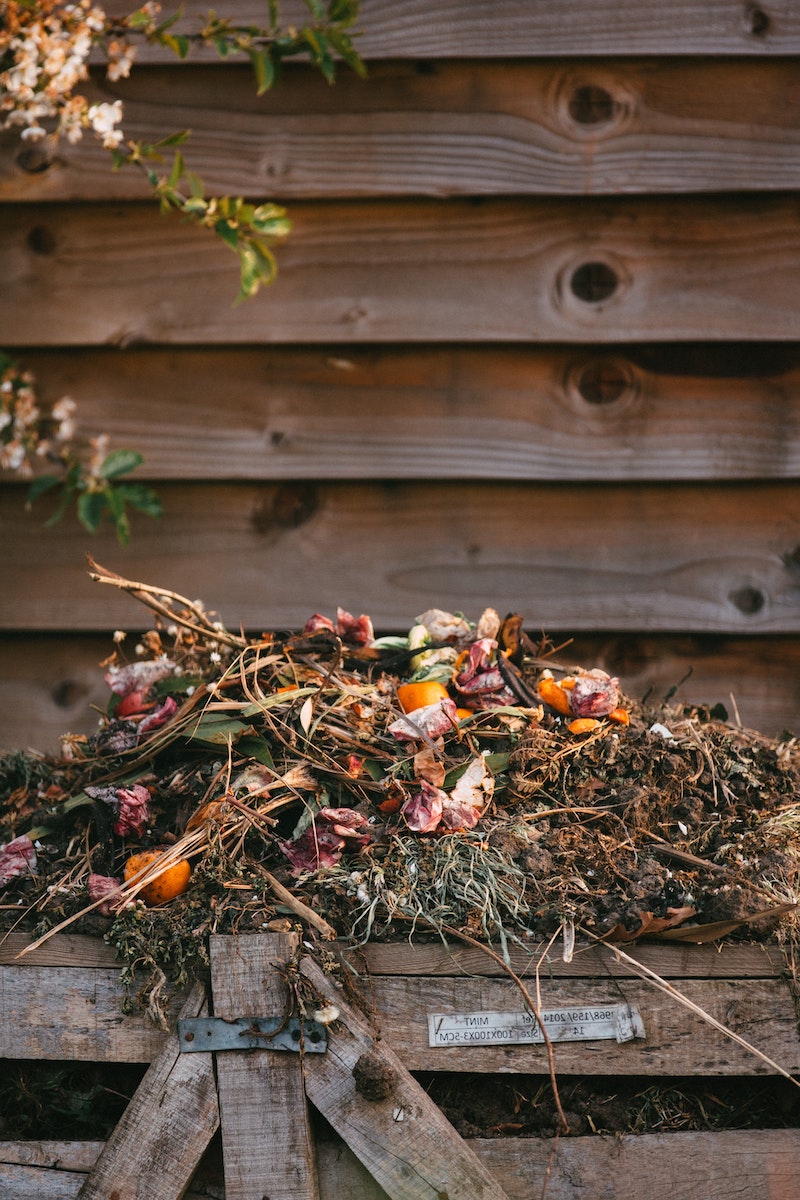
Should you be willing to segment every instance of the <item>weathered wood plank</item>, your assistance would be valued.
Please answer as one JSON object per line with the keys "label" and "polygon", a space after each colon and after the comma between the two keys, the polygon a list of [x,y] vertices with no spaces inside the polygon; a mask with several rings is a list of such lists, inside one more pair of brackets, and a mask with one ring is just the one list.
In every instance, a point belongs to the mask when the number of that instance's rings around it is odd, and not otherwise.
{"label": "weathered wood plank", "polygon": [[[633,1200],[694,1200],[711,1196],[726,1200],[796,1200],[800,1194],[800,1147],[796,1130],[693,1132],[629,1136],[561,1138],[556,1144],[552,1139],[526,1138],[475,1139],[468,1144],[501,1182],[510,1200],[528,1200],[540,1194],[541,1178],[547,1173],[546,1200]],[[321,1200],[384,1200],[386,1194],[373,1183],[348,1149],[326,1144],[319,1148],[322,1181]]]}
{"label": "weathered wood plank", "polygon": [[[475,1139],[468,1144],[502,1182],[510,1200],[529,1200],[548,1165],[547,1200],[621,1200],[696,1200],[699,1195],[715,1195],[730,1200],[797,1200],[800,1159],[796,1130],[691,1132],[614,1137],[581,1137],[558,1140],[531,1138]],[[73,1170],[87,1172],[100,1150],[101,1143],[59,1143],[54,1155],[46,1150],[50,1143],[0,1144],[7,1200],[72,1200],[85,1174],[69,1177],[55,1163],[75,1163]],[[321,1200],[386,1200],[386,1195],[346,1146],[331,1141],[317,1144]],[[193,1184],[185,1200],[221,1194]]]}
{"label": "weathered wood plank", "polygon": [[[317,1200],[319,1193],[307,1107],[303,1084],[303,1061],[293,1053],[224,1051],[216,1057],[227,1200],[261,1200],[268,1193],[270,1200]],[[289,999],[286,987],[274,964],[287,964],[300,946],[297,934],[272,934],[241,939],[212,935],[210,946],[214,1016],[225,1018],[283,1016]]]}
{"label": "weathered wood plank", "polygon": [[[782,951],[769,945],[661,946],[641,943],[634,948],[626,947],[626,953],[664,978],[780,978],[785,962]],[[445,948],[440,942],[423,944],[393,943],[372,943],[351,951],[343,950],[357,973],[366,966],[371,976],[496,976],[508,978],[500,965],[481,950],[457,944]],[[542,962],[543,945],[528,952],[517,948],[509,949],[510,966],[518,976],[528,979],[535,978],[538,964],[541,978],[587,978],[602,980],[608,977],[631,978],[631,970],[618,960],[609,948],[582,945],[568,964],[560,958],[557,944]]]}
{"label": "weathered wood plank", "polygon": [[0,934],[0,964],[21,967],[44,967],[87,968],[121,966],[114,948],[98,937],[65,933],[54,935],[35,950],[18,957],[34,940],[29,934],[13,933]]}
{"label": "weathered wood plank", "polygon": [[146,457],[141,474],[151,479],[505,479],[597,482],[602,461],[602,480],[793,479],[800,475],[800,351],[794,345],[758,344],[744,349],[712,343],[706,346],[540,347],[373,347],[352,346],[190,349],[24,351],[21,358],[35,375],[44,404],[68,394],[77,400],[81,434],[109,433],[115,446],[133,445]]}
{"label": "weathered wood plank", "polygon": [[51,345],[159,343],[282,343],[425,341],[616,343],[640,340],[796,340],[800,322],[800,198],[793,196],[638,197],[531,199],[300,202],[292,206],[293,233],[279,255],[284,268],[277,282],[244,306],[234,306],[238,278],[233,253],[206,231],[161,218],[153,205],[8,205],[0,232],[0,255],[6,266],[0,313],[6,344],[19,347],[41,344],[44,329]]}
{"label": "weathered wood plank", "polygon": [[[791,0],[774,0],[767,6],[744,6],[737,0],[663,0],[657,5],[643,5],[637,0],[563,0],[557,7],[545,0],[494,0],[489,8],[480,0],[450,0],[433,8],[424,0],[361,0],[356,28],[361,32],[357,44],[363,56],[370,59],[458,57],[472,55],[487,57],[638,54],[666,54],[773,55],[797,53],[800,48],[800,16]],[[257,0],[235,0],[224,12],[244,24],[262,23],[265,12]],[[184,7],[191,30],[199,28],[208,11],[202,0],[191,0]],[[297,0],[291,0],[280,8],[287,21],[307,19],[307,9]],[[156,51],[143,51],[142,60],[154,58]]]}
{"label": "weathered wood plank", "polygon": [[[782,978],[786,965],[785,955],[774,943],[706,945],[650,944],[643,942],[625,952],[664,978]],[[473,976],[496,976],[507,978],[506,972],[484,951],[457,943],[445,947],[439,942],[401,942],[371,943],[355,949],[342,942],[337,951],[349,960],[357,974],[366,968],[373,976]],[[99,938],[59,933],[25,957],[17,957],[33,940],[25,933],[9,933],[0,939],[0,964],[15,965],[22,969],[33,966],[57,966],[76,969],[111,965],[116,961],[114,949]],[[606,947],[580,945],[569,963],[562,961],[556,944],[541,968],[541,974],[557,977],[597,979],[618,976],[629,978],[632,972]],[[512,946],[509,950],[511,968],[522,977],[532,977],[546,947],[542,944],[527,951]]]}
{"label": "weathered wood plank", "polygon": [[[91,101],[124,100],[126,136],[153,143],[174,129],[192,129],[185,154],[210,191],[293,199],[355,196],[587,194],[791,189],[800,185],[800,124],[797,119],[796,66],[790,60],[751,61],[531,62],[493,62],[484,60],[426,65],[405,61],[375,64],[364,81],[344,71],[333,89],[311,68],[287,68],[275,90],[257,98],[250,66],[136,71],[120,85],[96,82],[84,90]],[[140,171],[111,172],[108,154],[93,137],[59,146],[50,163],[11,135],[0,138],[0,201],[141,199],[150,193]]]}
{"label": "weathered wood plank", "polygon": [[[184,1194],[219,1123],[216,1081],[211,1053],[180,1054],[176,1032],[172,1033],[156,1056],[89,1174],[80,1194],[82,1200],[177,1200]],[[208,1015],[205,985],[196,982],[179,1015],[184,1019]]]}
{"label": "weathered wood plank", "polygon": [[[534,629],[687,631],[730,633],[793,633],[800,629],[797,547],[800,524],[800,489],[794,484],[593,487],[384,483],[380,485],[165,485],[161,490],[167,513],[162,522],[139,521],[123,560],[110,532],[94,538],[91,549],[98,561],[133,578],[156,583],[204,601],[234,628],[297,629],[313,611],[335,612],[336,606],[371,614],[377,629],[407,629],[417,614],[432,606],[462,610],[475,620],[486,605],[521,613]],[[0,531],[10,572],[0,596],[0,629],[110,629],[141,621],[141,605],[90,581],[85,566],[86,533],[72,522],[45,529],[46,506],[25,514],[19,488],[0,488]]]}
{"label": "weathered wood plank", "polygon": [[[3,1186],[3,1200],[73,1200],[78,1198],[89,1174],[106,1146],[104,1142],[44,1142],[0,1142],[0,1176]],[[183,1195],[181,1200],[220,1200],[224,1193],[205,1178],[205,1172],[201,1170],[200,1175]],[[104,1199],[114,1196],[113,1188]]]}
{"label": "weathered wood plank", "polygon": [[[772,1073],[772,1068],[645,981],[615,978],[611,981],[541,980],[541,1008],[546,1009],[628,1001],[639,1008],[647,1038],[620,1044],[613,1042],[563,1042],[555,1045],[556,1072],[567,1075],[762,1075]],[[524,1004],[515,983],[485,978],[374,977],[371,988],[377,1022],[408,1069],[454,1071],[512,1071],[547,1075],[549,1067],[543,1045],[429,1047],[427,1013],[446,1013],[523,1011]],[[800,1036],[788,986],[775,980],[683,980],[676,986],[680,992],[791,1073],[800,1070]]]}
{"label": "weathered wood plank", "polygon": [[380,1039],[369,1029],[362,1016],[348,1004],[330,978],[309,958],[300,963],[302,975],[327,1002],[336,1006],[340,1016],[331,1030],[326,1054],[307,1056],[304,1066],[305,1084],[308,1096],[392,1200],[460,1200],[508,1200],[504,1191],[432,1102],[423,1088],[412,1078],[393,1049],[393,1039]]}
{"label": "weathered wood plank", "polygon": [[[125,991],[119,981],[119,969],[75,969],[56,966],[21,968],[7,965],[0,967],[0,1058],[13,1058],[140,1063],[151,1062],[161,1048],[167,1035],[155,1027],[145,1014],[123,1015],[122,1007]],[[170,1019],[174,1019],[186,995],[176,995],[169,1006]]]}

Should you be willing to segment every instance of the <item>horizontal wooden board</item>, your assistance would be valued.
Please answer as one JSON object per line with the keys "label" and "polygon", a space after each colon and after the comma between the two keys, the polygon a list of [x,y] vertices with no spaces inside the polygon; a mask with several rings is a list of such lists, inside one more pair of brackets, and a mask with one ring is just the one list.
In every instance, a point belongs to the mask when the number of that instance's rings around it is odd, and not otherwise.
{"label": "horizontal wooden board", "polygon": [[[796,1130],[689,1132],[600,1137],[472,1139],[468,1142],[503,1187],[510,1200],[530,1200],[543,1194],[547,1200],[637,1200],[699,1200],[712,1197],[721,1200],[799,1200],[800,1148]],[[320,1200],[387,1200],[384,1194],[345,1147],[330,1143],[319,1146],[320,1176]]]}
{"label": "horizontal wooden board", "polygon": [[[539,1002],[542,1010],[628,1002],[638,1008],[645,1028],[646,1039],[623,1043],[595,1041],[559,1042],[554,1048],[556,1072],[560,1075],[760,1075],[773,1073],[775,1069],[694,1014],[671,995],[667,997],[651,983],[616,978],[607,982],[542,978]],[[377,1023],[409,1070],[424,1071],[549,1073],[548,1057],[544,1045],[428,1046],[428,1013],[522,1012],[524,1006],[519,989],[512,981],[442,977],[374,977],[371,988]],[[762,1052],[788,1072],[800,1070],[800,1038],[788,984],[767,980],[683,980],[675,987],[679,993]]]}
{"label": "horizontal wooden board", "polygon": [[[122,1006],[126,993],[119,980],[120,969],[44,967],[31,967],[23,970],[14,965],[0,966],[0,1058],[142,1063],[152,1061],[167,1036],[144,1014],[123,1015]],[[170,1001],[169,1010],[174,1018],[185,996],[177,995]]]}
{"label": "horizontal wooden board", "polygon": [[[777,946],[768,944],[676,945],[642,943],[625,948],[625,954],[663,978],[676,979],[699,978],[773,978],[781,976],[787,962]],[[423,944],[393,943],[370,943],[353,951],[343,950],[355,971],[368,971],[371,976],[453,976],[459,978],[474,975],[508,977],[503,966],[481,949],[456,943],[446,947],[437,941]],[[530,952],[509,946],[509,960],[512,971],[529,981],[538,973],[541,978],[586,978],[601,979],[614,976],[630,977],[635,971],[615,954],[612,947],[580,944],[569,962],[563,961],[557,941],[546,955],[546,945],[531,946]]]}
{"label": "horizontal wooden board", "polygon": [[[744,4],[739,0],[665,0],[653,5],[634,0],[563,0],[556,6],[549,0],[492,0],[491,7],[481,0],[448,0],[433,7],[425,0],[360,0],[358,24],[360,53],[368,59],[457,57],[476,54],[483,57],[639,54],[726,54],[769,55],[797,53],[800,48],[800,16],[792,0],[773,0],[768,4]],[[265,12],[257,0],[235,0],[219,12],[244,24],[261,23]],[[187,19],[184,25],[194,31],[207,19],[208,7],[202,0],[191,0],[183,6]],[[286,22],[307,20],[307,9],[297,0],[288,0],[280,7]],[[152,58],[156,52],[142,53],[142,57]],[[164,10],[173,12],[178,6],[169,5]]]}
{"label": "horizontal wooden board", "polygon": [[[191,167],[202,175],[209,192],[287,199],[357,196],[552,195],[793,190],[800,185],[800,75],[794,60],[604,61],[494,61],[480,60],[421,64],[407,61],[374,64],[365,80],[344,71],[333,89],[311,68],[288,68],[274,89],[258,98],[249,65],[134,70],[129,80],[111,84],[98,79],[84,90],[92,102],[123,100],[126,136],[152,143],[177,130],[192,130],[184,154]],[[115,172],[98,140],[88,135],[75,145],[60,144],[48,164],[44,151],[7,134],[0,138],[0,201],[140,199],[150,194],[145,178],[137,168]]]}
{"label": "horizontal wooden board", "polygon": [[[786,968],[785,954],[773,943],[705,945],[649,944],[645,942],[624,948],[627,955],[667,979],[702,978],[781,978]],[[366,971],[373,976],[463,976],[480,975],[507,977],[505,969],[483,950],[455,942],[447,948],[439,942],[401,942],[370,943],[355,950],[344,942],[336,947],[358,975]],[[114,949],[100,938],[66,933],[56,934],[30,953],[22,953],[33,943],[30,935],[10,932],[0,938],[0,963],[21,968],[50,966],[70,968],[98,967],[119,965]],[[547,976],[577,978],[629,977],[633,971],[607,946],[579,945],[570,963],[563,962],[556,943],[542,964],[540,973]],[[543,943],[527,952],[513,946],[509,950],[511,968],[522,977],[535,976],[536,968],[548,947]]]}
{"label": "horizontal wooden board", "polygon": [[[797,1200],[800,1171],[800,1147],[795,1129],[749,1131],[685,1132],[604,1137],[470,1139],[469,1145],[499,1181],[511,1200],[528,1200],[540,1192],[543,1177],[547,1176],[547,1200],[635,1200],[698,1200],[698,1196],[745,1197],[749,1200]],[[101,1151],[102,1142],[46,1143],[0,1143],[0,1156],[8,1200],[71,1200]],[[316,1144],[321,1200],[386,1200],[386,1195],[346,1146],[331,1140]],[[202,1167],[184,1200],[223,1196]]]}
{"label": "horizontal wooden board", "polygon": [[[93,1141],[79,1142],[44,1141],[40,1142],[0,1142],[0,1174],[2,1178],[4,1200],[78,1200],[81,1190],[106,1143]],[[225,1193],[202,1167],[181,1200],[219,1200]]]}
{"label": "horizontal wooden board", "polygon": [[[158,1053],[166,1037],[142,1016],[123,1017],[120,1006],[123,994],[118,969],[0,966],[0,1058],[124,1062],[149,1062]],[[613,1042],[560,1043],[555,1049],[558,1074],[613,1075],[744,1075],[772,1073],[772,1068],[644,981],[617,977],[609,980],[543,979],[541,1005],[546,1008],[629,1001],[639,1007],[647,1038],[619,1045]],[[490,978],[374,976],[371,987],[377,1021],[384,1031],[391,1030],[391,1046],[409,1070],[548,1072],[547,1056],[543,1046],[429,1048],[427,1012],[517,1011],[522,1005],[519,991],[511,981]],[[800,1071],[800,1040],[788,985],[773,979],[681,979],[677,990],[789,1071]]]}
{"label": "horizontal wooden board", "polygon": [[0,256],[6,265],[0,317],[7,346],[161,343],[369,343],[391,341],[570,342],[797,339],[800,316],[800,196],[751,196],[529,199],[299,202],[292,206],[293,233],[279,254],[283,269],[276,283],[245,305],[233,305],[239,280],[234,255],[214,234],[162,218],[151,205],[8,205],[0,232]]}
{"label": "horizontal wooden board", "polygon": [[115,446],[133,446],[146,457],[139,478],[204,480],[457,479],[581,481],[648,480],[794,479],[800,476],[800,349],[795,343],[745,346],[679,344],[575,347],[355,346],[175,349],[20,351],[20,359],[35,375],[44,405],[68,393],[78,404],[79,433],[84,438],[106,431]]}
{"label": "horizontal wooden board", "polygon": [[109,630],[142,624],[142,608],[134,600],[89,580],[84,555],[89,546],[97,561],[132,578],[202,599],[233,629],[298,629],[314,611],[335,613],[336,606],[370,614],[377,629],[404,630],[429,606],[461,610],[475,620],[486,606],[522,613],[530,628],[735,633],[796,633],[800,627],[800,577],[798,573],[800,494],[797,484],[632,485],[386,484],[163,485],[164,518],[137,520],[130,546],[123,553],[108,530],[91,539],[73,518],[47,529],[45,504],[24,512],[24,488],[0,488],[0,532],[9,573],[0,597],[0,628],[7,630]]}

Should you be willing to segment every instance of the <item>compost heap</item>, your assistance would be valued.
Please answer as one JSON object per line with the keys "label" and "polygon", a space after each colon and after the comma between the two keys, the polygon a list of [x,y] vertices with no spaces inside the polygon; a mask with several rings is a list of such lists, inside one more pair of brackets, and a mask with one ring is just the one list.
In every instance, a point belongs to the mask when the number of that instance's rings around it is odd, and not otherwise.
{"label": "compost heap", "polygon": [[793,936],[800,846],[800,747],[727,724],[706,709],[640,703],[620,694],[618,681],[596,668],[564,664],[545,639],[532,643],[520,617],[485,611],[476,622],[435,609],[419,616],[406,636],[375,638],[369,617],[312,615],[302,632],[246,638],[232,633],[196,602],[104,572],[95,565],[94,579],[130,592],[156,613],[155,625],[130,651],[121,632],[103,668],[109,689],[109,704],[93,736],[64,736],[59,758],[17,752],[0,758],[0,910],[3,927],[42,936],[57,928],[105,935],[133,969],[144,966],[179,983],[203,967],[207,934],[302,927],[307,938],[377,939],[460,935],[478,939],[504,954],[509,945],[585,936],[619,943],[654,937],[695,941]]}

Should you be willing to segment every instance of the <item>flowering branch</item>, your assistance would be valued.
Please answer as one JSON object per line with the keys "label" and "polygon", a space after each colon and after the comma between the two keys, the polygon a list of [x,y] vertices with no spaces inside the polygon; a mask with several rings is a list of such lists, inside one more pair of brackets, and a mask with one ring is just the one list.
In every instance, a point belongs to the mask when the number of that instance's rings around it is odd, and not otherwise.
{"label": "flowering branch", "polygon": [[184,60],[195,46],[212,47],[222,59],[244,54],[252,64],[258,96],[274,85],[285,59],[304,55],[332,83],[338,58],[361,75],[365,69],[352,43],[351,28],[357,16],[357,0],[305,0],[311,20],[300,28],[281,26],[277,0],[268,0],[268,21],[265,27],[236,25],[210,11],[205,25],[195,33],[175,32],[181,11],[159,21],[160,5],[152,0],[122,19],[112,19],[93,0],[7,0],[0,4],[0,128],[19,128],[22,141],[56,143],[62,138],[75,144],[90,130],[112,155],[115,169],[130,164],[143,169],[163,213],[175,212],[217,234],[238,256],[240,267],[240,299],[249,298],[275,277],[276,265],[271,247],[287,236],[290,226],[285,210],[274,204],[253,205],[227,196],[205,199],[201,177],[187,170],[182,155],[175,152],[165,173],[158,171],[167,151],[187,140],[188,131],[171,135],[152,145],[126,139],[122,128],[123,101],[90,104],[75,88],[88,77],[89,56],[94,49],[104,55],[109,79],[114,82],[129,75],[137,53],[133,38],[166,48]]}
{"label": "flowering branch", "polygon": [[[239,301],[254,296],[262,284],[273,282],[277,269],[272,247],[286,237],[291,227],[284,208],[272,203],[255,204],[230,196],[206,197],[202,179],[187,168],[181,149],[190,132],[171,133],[152,145],[126,139],[122,128],[123,101],[90,104],[76,89],[87,79],[90,53],[98,51],[105,57],[107,78],[113,82],[129,76],[136,55],[135,39],[166,48],[184,60],[195,46],[211,46],[222,59],[244,54],[251,63],[259,96],[275,84],[285,59],[305,55],[330,83],[334,81],[338,59],[362,75],[365,69],[353,46],[351,29],[358,13],[357,0],[304,0],[311,19],[300,28],[281,26],[277,0],[267,0],[267,26],[240,26],[211,12],[202,28],[193,34],[176,31],[181,12],[160,20],[161,5],[151,0],[122,19],[110,18],[94,0],[0,0],[0,129],[19,129],[22,141],[53,147],[63,138],[73,145],[89,130],[111,154],[114,169],[132,165],[143,171],[163,214],[175,213],[217,235],[239,258]],[[122,544],[129,540],[128,506],[154,516],[161,514],[160,502],[152,490],[124,478],[143,461],[138,451],[109,450],[105,433],[83,445],[75,439],[75,402],[64,396],[43,416],[37,402],[33,376],[0,351],[0,469],[33,478],[33,459],[41,457],[59,469],[33,479],[28,500],[61,489],[61,501],[50,523],[59,519],[74,498],[80,522],[93,533],[108,515]]]}
{"label": "flowering branch", "polygon": [[[44,414],[38,403],[33,374],[24,370],[7,354],[0,352],[0,467],[32,480],[28,495],[29,504],[44,493],[61,490],[60,502],[48,525],[60,519],[70,502],[74,499],[79,520],[89,532],[96,532],[104,518],[110,518],[120,544],[127,544],[130,534],[128,507],[153,516],[161,516],[161,504],[153,489],[125,478],[144,461],[138,452],[124,449],[109,451],[109,436],[102,434],[82,444],[77,437],[76,404],[69,396],[62,397]],[[33,461],[43,459],[57,470],[35,476]]]}

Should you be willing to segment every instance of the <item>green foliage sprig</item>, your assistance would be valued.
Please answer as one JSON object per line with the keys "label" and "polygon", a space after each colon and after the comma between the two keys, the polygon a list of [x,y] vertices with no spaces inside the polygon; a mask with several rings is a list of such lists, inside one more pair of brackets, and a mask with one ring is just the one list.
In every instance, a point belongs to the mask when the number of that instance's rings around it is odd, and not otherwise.
{"label": "green foliage sprig", "polygon": [[[56,523],[74,501],[78,519],[87,531],[96,533],[104,519],[110,519],[120,545],[127,545],[130,535],[129,508],[156,517],[163,513],[158,495],[150,487],[127,478],[144,460],[138,451],[123,449],[109,450],[109,438],[104,434],[84,442],[77,437],[76,404],[70,397],[62,397],[46,413],[40,408],[35,388],[36,379],[8,354],[0,351],[0,466],[32,480],[28,493],[28,504],[47,493],[59,493],[59,502],[47,525]],[[33,464],[38,459],[57,469],[36,475]]]}
{"label": "green foliage sprig", "polygon": [[[19,128],[21,140],[53,146],[62,138],[74,144],[90,130],[110,153],[115,170],[131,165],[143,171],[163,214],[177,214],[217,235],[239,257],[239,302],[274,280],[277,268],[273,247],[290,233],[290,223],[285,208],[270,202],[256,203],[228,196],[206,197],[202,178],[188,168],[182,151],[191,131],[171,133],[154,143],[126,140],[122,128],[123,102],[90,104],[76,89],[87,77],[90,51],[98,50],[106,56],[109,80],[128,77],[137,50],[131,39],[163,47],[185,60],[195,47],[212,47],[222,59],[243,54],[251,63],[259,96],[275,85],[285,59],[306,57],[332,84],[339,62],[364,75],[364,66],[352,42],[359,0],[304,0],[310,19],[298,27],[282,25],[277,0],[267,0],[267,18],[264,26],[240,25],[211,11],[199,31],[188,33],[180,30],[181,10],[161,20],[161,5],[152,0],[123,18],[110,18],[94,0],[2,0],[0,27],[0,130]],[[130,534],[129,508],[157,517],[163,511],[155,491],[127,477],[144,461],[136,450],[109,450],[105,433],[83,444],[75,437],[75,402],[64,396],[44,415],[37,401],[33,376],[0,350],[0,469],[32,479],[27,502],[51,492],[61,496],[49,524],[60,519],[73,501],[81,524],[93,534],[108,517],[121,544],[127,544]],[[36,476],[33,460],[41,458],[58,469]]]}

